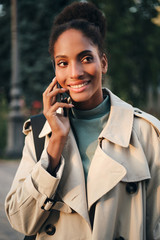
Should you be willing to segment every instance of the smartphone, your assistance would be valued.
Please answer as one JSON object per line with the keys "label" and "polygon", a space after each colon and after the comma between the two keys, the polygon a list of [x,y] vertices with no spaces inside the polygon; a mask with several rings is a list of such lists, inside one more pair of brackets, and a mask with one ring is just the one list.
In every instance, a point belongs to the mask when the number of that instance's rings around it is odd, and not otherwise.
{"label": "smartphone", "polygon": [[[67,97],[64,92],[64,95],[63,93],[59,93],[56,98],[56,101],[61,102],[67,102]],[[62,88],[60,84],[57,82],[57,86],[58,88]]]}
{"label": "smartphone", "polygon": [[[68,95],[64,93],[63,95],[63,93],[59,93],[56,97],[56,101],[59,102],[64,102],[62,103],[67,102],[67,99]],[[54,72],[54,76],[55,74],[55,64],[54,60],[51,60]],[[63,108],[64,116],[66,117],[67,116],[67,112],[66,108]],[[60,88],[61,88],[61,86],[57,81],[57,87]]]}
{"label": "smartphone", "polygon": [[[56,98],[56,101],[60,102],[67,103],[67,96],[65,96],[65,92],[63,95],[63,93],[59,93]],[[63,108],[63,112],[65,117],[67,116],[67,109],[65,108]],[[61,86],[57,81],[57,87],[60,88],[61,88]]]}

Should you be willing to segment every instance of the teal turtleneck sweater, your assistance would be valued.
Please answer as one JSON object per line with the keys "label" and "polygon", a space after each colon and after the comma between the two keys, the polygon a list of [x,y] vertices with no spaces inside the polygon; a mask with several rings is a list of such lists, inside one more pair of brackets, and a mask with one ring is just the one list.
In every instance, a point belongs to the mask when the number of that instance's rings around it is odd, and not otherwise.
{"label": "teal turtleneck sweater", "polygon": [[89,167],[98,144],[98,137],[103,129],[107,122],[110,109],[110,105],[109,96],[107,96],[102,103],[95,108],[90,110],[80,110],[73,108],[71,109],[70,114],[70,118],[71,126],[77,142],[83,165],[85,177],[86,180],[87,178]]}

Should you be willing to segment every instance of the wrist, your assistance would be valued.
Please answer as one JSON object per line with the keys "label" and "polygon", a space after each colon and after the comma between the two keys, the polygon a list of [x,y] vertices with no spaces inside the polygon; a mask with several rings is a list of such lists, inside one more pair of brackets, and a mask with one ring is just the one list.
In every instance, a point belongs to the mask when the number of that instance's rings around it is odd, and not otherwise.
{"label": "wrist", "polygon": [[[54,167],[51,163],[51,160],[49,163],[47,170],[52,176],[56,177],[56,175],[60,167],[61,161],[60,159],[58,163],[56,166],[56,163]],[[50,159],[50,156],[49,157]]]}
{"label": "wrist", "polygon": [[50,173],[54,176],[54,171],[56,170],[60,163],[61,156],[64,146],[66,140],[64,138],[60,137],[51,136],[49,142],[47,149],[47,151],[49,158],[49,165],[47,171]]}
{"label": "wrist", "polygon": [[59,145],[65,143],[67,136],[62,135],[58,135],[58,136],[54,134],[51,134],[51,136],[49,140],[49,143],[56,145]]}

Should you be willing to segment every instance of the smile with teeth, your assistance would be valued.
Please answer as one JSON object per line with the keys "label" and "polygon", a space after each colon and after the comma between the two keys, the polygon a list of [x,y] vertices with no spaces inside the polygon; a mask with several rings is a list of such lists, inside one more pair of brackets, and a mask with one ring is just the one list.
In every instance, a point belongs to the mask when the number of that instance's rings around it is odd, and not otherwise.
{"label": "smile with teeth", "polygon": [[82,87],[88,84],[88,82],[84,82],[84,83],[76,85],[71,85],[73,86],[70,85],[71,88],[77,89]]}

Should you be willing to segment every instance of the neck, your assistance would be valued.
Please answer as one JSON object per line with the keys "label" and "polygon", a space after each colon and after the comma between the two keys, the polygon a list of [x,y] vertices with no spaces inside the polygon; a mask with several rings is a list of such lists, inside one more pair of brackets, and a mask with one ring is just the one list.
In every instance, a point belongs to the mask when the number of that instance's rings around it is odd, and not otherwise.
{"label": "neck", "polygon": [[76,109],[83,110],[90,110],[97,107],[97,106],[103,102],[103,94],[101,91],[101,93],[97,99],[93,101],[94,100],[90,99],[84,102],[76,102],[72,100],[73,104]]}

